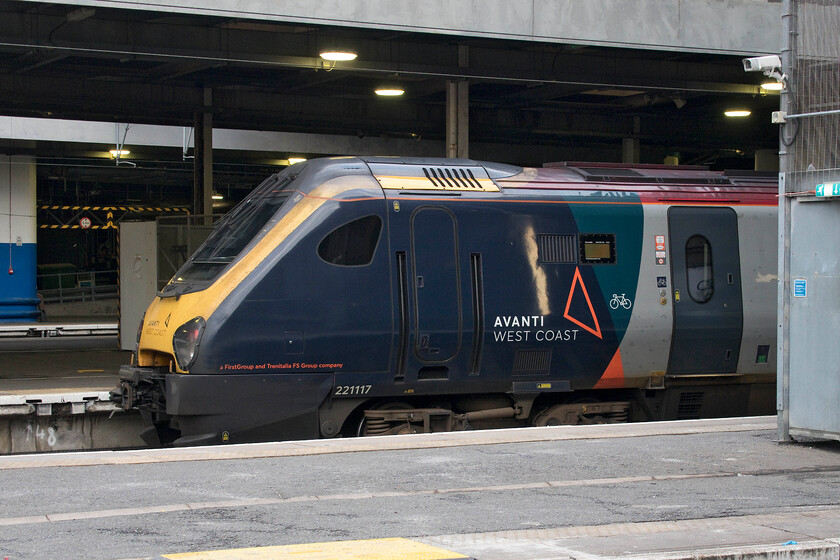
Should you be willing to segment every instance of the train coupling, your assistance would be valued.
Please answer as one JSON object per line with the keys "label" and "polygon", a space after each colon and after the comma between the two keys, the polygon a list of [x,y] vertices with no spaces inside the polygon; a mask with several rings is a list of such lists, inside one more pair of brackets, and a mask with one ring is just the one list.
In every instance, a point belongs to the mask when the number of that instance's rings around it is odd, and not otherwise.
{"label": "train coupling", "polygon": [[109,400],[126,410],[141,408],[156,411],[165,411],[165,371],[160,371],[156,368],[140,367],[132,365],[122,365],[120,369],[120,380],[118,386],[109,392]]}

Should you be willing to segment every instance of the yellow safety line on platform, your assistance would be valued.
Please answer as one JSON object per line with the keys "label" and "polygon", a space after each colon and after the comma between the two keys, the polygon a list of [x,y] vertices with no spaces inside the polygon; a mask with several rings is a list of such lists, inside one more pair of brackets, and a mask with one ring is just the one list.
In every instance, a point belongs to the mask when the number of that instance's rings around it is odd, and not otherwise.
{"label": "yellow safety line on platform", "polygon": [[161,557],[171,560],[275,560],[291,558],[298,560],[438,560],[465,559],[469,557],[439,548],[403,538],[387,538],[383,539],[360,540],[262,547],[185,553],[168,554]]}

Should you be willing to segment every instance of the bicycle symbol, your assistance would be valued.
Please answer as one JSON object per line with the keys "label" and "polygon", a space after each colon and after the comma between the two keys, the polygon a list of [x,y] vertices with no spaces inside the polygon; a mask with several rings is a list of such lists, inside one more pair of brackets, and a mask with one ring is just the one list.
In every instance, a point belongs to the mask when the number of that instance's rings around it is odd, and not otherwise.
{"label": "bicycle symbol", "polygon": [[632,305],[632,301],[630,299],[626,298],[624,293],[620,294],[613,294],[613,298],[611,299],[609,304],[612,309],[618,309],[619,305],[625,309],[630,309]]}

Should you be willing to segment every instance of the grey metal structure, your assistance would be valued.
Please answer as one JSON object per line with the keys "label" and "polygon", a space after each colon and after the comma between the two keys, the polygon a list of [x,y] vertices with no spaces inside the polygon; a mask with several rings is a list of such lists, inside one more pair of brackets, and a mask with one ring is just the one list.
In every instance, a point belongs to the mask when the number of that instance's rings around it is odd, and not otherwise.
{"label": "grey metal structure", "polygon": [[156,222],[148,221],[144,222],[127,222],[120,225],[121,243],[120,268],[120,349],[133,351],[137,343],[137,328],[148,304],[155,296],[157,273],[157,247],[158,243]]}
{"label": "grey metal structure", "polygon": [[840,331],[840,261],[837,241],[840,237],[840,184],[840,148],[840,39],[836,32],[840,19],[840,3],[836,0],[786,0],[784,7],[786,46],[782,54],[782,68],[787,76],[781,111],[776,120],[782,122],[780,171],[779,328],[778,411],[779,439],[784,442],[794,436],[840,439],[840,345],[836,341],[836,333]]}

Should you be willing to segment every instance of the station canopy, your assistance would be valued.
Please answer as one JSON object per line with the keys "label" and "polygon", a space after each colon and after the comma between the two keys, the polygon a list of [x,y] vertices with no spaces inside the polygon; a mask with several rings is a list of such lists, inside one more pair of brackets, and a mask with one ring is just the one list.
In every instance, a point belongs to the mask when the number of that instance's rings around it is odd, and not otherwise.
{"label": "station canopy", "polygon": [[[306,141],[269,142],[255,150],[219,150],[214,154],[217,186],[232,189],[255,184],[265,172],[290,158],[359,153],[366,155],[446,155],[447,83],[467,81],[469,90],[469,154],[471,158],[535,166],[550,161],[621,161],[623,142],[636,142],[639,161],[660,164],[667,155],[678,155],[680,163],[749,168],[756,150],[777,149],[777,132],[769,117],[779,104],[778,94],[760,89],[763,76],[744,72],[740,55],[519,40],[302,23],[9,0],[0,0],[0,116],[184,127],[190,137],[197,114],[211,114],[214,129],[284,132]],[[134,165],[130,170],[100,157],[103,146],[44,139],[28,142],[0,138],[0,152],[28,153],[39,158],[39,186],[53,182],[56,190],[69,179],[116,190],[100,196],[113,199],[120,183],[142,184],[148,192],[128,195],[173,204],[184,201],[155,196],[154,188],[192,187],[191,164],[178,147],[131,146],[131,131],[125,137]],[[318,55],[325,50],[348,50],[358,55],[353,61],[328,61]],[[742,119],[724,117],[725,109],[748,109],[752,114]],[[403,96],[383,97],[373,93],[379,87],[404,90]]]}

